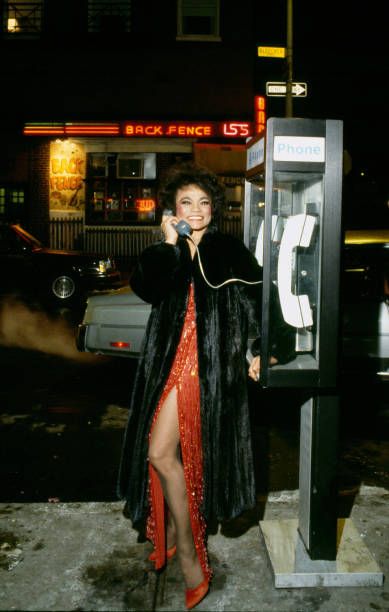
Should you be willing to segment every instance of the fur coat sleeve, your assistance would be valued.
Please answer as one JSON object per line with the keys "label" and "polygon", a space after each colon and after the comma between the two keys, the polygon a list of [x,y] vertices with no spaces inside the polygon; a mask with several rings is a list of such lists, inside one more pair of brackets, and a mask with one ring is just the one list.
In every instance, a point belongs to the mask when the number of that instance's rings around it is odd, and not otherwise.
{"label": "fur coat sleeve", "polygon": [[153,416],[173,362],[185,316],[190,282],[194,284],[198,346],[203,455],[204,495],[203,510],[206,521],[216,521],[233,517],[255,505],[255,488],[247,394],[247,371],[246,356],[248,337],[259,337],[261,312],[261,270],[254,257],[241,241],[210,228],[203,237],[199,246],[201,262],[207,280],[214,286],[228,279],[235,278],[259,283],[248,285],[236,281],[215,290],[206,283],[200,268],[198,254],[192,261],[186,240],[180,238],[176,246],[160,243],[153,244],[143,252],[130,282],[133,289],[141,298],[153,304],[132,393],[130,415],[124,438],[118,484],[118,496],[127,501],[127,513],[134,523],[145,519],[148,507],[147,488],[147,462],[148,438]]}

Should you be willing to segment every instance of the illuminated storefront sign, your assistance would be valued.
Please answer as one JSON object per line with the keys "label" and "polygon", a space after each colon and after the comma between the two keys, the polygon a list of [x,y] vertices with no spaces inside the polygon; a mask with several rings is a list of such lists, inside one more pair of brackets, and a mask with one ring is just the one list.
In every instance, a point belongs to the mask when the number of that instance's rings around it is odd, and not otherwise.
{"label": "illuminated storefront sign", "polygon": [[250,136],[252,133],[252,126],[250,122],[238,122],[233,122],[126,122],[123,126],[123,131],[124,135],[134,137],[138,136],[145,137],[151,136],[156,137],[188,137],[201,138],[224,137],[231,137],[238,138]]}
{"label": "illuminated storefront sign", "polygon": [[69,123],[65,125],[65,135],[109,135],[116,136],[120,135],[120,128],[118,124],[111,123],[103,124],[78,124],[76,123],[70,124]]}
{"label": "illuminated storefront sign", "polygon": [[49,185],[50,189],[49,194],[50,212],[70,213],[82,212],[85,206],[85,169],[86,163],[84,146],[66,141],[64,142],[52,142],[50,145]]}
{"label": "illuminated storefront sign", "polygon": [[124,135],[129,136],[148,136],[173,137],[212,137],[214,134],[214,128],[212,123],[154,123],[130,122],[124,124]]}
{"label": "illuminated storefront sign", "polygon": [[24,125],[23,134],[29,136],[37,136],[52,135],[56,136],[85,135],[101,135],[116,136],[120,135],[120,125],[116,123],[51,123],[28,123]]}
{"label": "illuminated storefront sign", "polygon": [[247,123],[237,122],[226,122],[222,124],[222,130],[223,136],[230,137],[246,137],[251,135],[252,131],[251,124]]}
{"label": "illuminated storefront sign", "polygon": [[24,126],[23,134],[27,136],[95,136],[155,137],[176,137],[199,138],[245,138],[254,135],[252,122],[233,121],[215,122],[163,122],[129,121],[122,123],[28,123]]}
{"label": "illuminated storefront sign", "polygon": [[155,200],[150,198],[139,198],[135,200],[136,211],[141,212],[150,212],[155,210],[156,204]]}
{"label": "illuminated storefront sign", "polygon": [[260,134],[265,131],[266,121],[266,100],[265,96],[258,96],[260,95],[254,97],[254,114],[255,122],[254,129],[256,134]]}

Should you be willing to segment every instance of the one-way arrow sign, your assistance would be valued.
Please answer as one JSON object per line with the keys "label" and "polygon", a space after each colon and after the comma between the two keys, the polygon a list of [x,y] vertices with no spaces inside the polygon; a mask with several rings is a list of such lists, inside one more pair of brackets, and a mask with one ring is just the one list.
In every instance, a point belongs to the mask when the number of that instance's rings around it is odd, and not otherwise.
{"label": "one-way arrow sign", "polygon": [[[271,96],[286,96],[287,84],[284,82],[266,82],[266,95]],[[292,97],[307,97],[307,83],[301,82],[292,82]]]}

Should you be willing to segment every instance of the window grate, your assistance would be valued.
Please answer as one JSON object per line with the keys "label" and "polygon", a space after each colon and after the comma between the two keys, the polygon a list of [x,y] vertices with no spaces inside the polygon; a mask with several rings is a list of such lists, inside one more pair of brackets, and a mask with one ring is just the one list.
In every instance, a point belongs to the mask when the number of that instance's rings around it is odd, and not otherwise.
{"label": "window grate", "polygon": [[177,25],[177,38],[182,39],[202,40],[219,39],[219,0],[178,0]]}
{"label": "window grate", "polygon": [[26,193],[25,188],[17,186],[0,186],[0,218],[4,219],[4,218],[15,221],[20,219],[21,213],[23,212],[26,199]]}
{"label": "window grate", "polygon": [[4,31],[9,34],[37,34],[41,33],[42,25],[43,1],[39,2],[4,2]]}
{"label": "window grate", "polygon": [[1,187],[0,188],[0,215],[4,215],[5,211],[6,193],[6,192],[5,188]]}
{"label": "window grate", "polygon": [[114,2],[108,2],[104,0],[90,0],[88,4],[88,32],[131,32],[131,0]]}

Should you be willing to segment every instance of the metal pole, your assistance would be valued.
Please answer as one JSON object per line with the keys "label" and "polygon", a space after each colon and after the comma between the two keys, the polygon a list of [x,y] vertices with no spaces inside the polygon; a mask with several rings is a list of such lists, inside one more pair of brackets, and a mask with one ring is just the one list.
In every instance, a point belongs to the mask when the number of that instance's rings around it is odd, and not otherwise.
{"label": "metal pole", "polygon": [[335,560],[337,552],[337,459],[339,399],[334,390],[328,390],[327,394],[322,393],[310,398],[302,407],[301,412],[300,432],[299,517],[299,532],[306,549],[311,560]]}
{"label": "metal pole", "polygon": [[293,99],[292,94],[293,72],[293,0],[287,0],[287,38],[286,59],[287,69],[286,92],[286,96],[285,117],[293,117]]}

